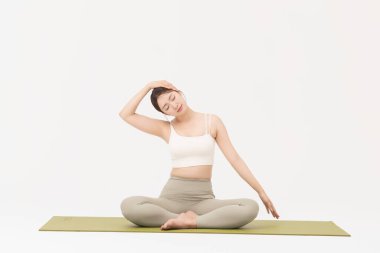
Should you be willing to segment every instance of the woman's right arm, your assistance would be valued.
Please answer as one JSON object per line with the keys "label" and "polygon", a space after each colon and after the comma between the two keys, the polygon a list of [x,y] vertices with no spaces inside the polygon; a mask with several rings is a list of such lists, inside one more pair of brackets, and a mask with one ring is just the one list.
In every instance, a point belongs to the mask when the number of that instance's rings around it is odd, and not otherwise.
{"label": "woman's right arm", "polygon": [[119,116],[123,118],[125,120],[127,120],[128,117],[134,115],[137,108],[140,103],[147,93],[150,91],[151,87],[151,83],[149,83],[143,87],[135,96],[130,99],[130,100],[123,108],[119,113]]}
{"label": "woman's right arm", "polygon": [[161,138],[166,142],[166,137],[168,130],[168,122],[163,120],[151,118],[147,116],[142,115],[135,112],[139,104],[146,94],[152,89],[156,87],[165,87],[171,89],[176,89],[174,86],[166,81],[154,81],[149,83],[132,98],[122,109],[119,114],[123,120],[132,126],[144,132],[157,136]]}
{"label": "woman's right arm", "polygon": [[150,82],[147,84],[126,104],[120,112],[119,115],[125,120],[130,116],[135,114],[135,112],[138,106],[147,93],[152,89],[158,87],[165,87],[165,88],[177,90],[177,88],[169,82],[165,80],[160,80],[158,81],[154,81]]}

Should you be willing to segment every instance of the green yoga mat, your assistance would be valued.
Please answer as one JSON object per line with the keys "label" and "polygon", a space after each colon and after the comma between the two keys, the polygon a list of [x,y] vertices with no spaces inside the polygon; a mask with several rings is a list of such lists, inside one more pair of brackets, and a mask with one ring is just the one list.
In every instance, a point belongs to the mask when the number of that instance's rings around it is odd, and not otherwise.
{"label": "green yoga mat", "polygon": [[94,232],[139,232],[162,233],[205,233],[228,234],[254,234],[277,235],[296,235],[329,236],[351,236],[332,221],[306,221],[284,220],[254,220],[250,223],[237,229],[210,229],[206,228],[188,229],[179,229],[161,230],[160,227],[141,227],[134,224],[123,217],[89,217],[67,216],[53,216],[46,224],[39,229],[39,231],[71,231]]}

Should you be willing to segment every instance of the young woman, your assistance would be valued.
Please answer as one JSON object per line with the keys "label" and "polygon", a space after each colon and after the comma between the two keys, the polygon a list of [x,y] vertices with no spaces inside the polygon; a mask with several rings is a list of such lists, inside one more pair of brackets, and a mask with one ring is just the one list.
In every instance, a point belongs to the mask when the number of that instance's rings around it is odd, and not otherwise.
{"label": "young woman", "polygon": [[[161,230],[177,228],[238,228],[249,223],[258,216],[259,206],[255,200],[247,198],[231,199],[215,199],[211,181],[215,142],[216,142],[226,158],[242,178],[256,191],[263,202],[268,212],[278,219],[279,215],[264,190],[234,148],[228,136],[227,131],[221,119],[217,115],[193,111],[186,102],[182,92],[166,80],[150,82],[127,103],[119,114],[127,123],[140,130],[161,138],[169,145],[172,159],[172,169],[170,177],[161,192],[158,198],[143,196],[130,196],[124,199],[121,204],[121,210],[124,217],[136,225],[153,227],[160,226]],[[175,117],[171,122],[151,118],[135,113],[140,102],[152,88],[151,98],[154,108],[165,115],[171,115]]]}

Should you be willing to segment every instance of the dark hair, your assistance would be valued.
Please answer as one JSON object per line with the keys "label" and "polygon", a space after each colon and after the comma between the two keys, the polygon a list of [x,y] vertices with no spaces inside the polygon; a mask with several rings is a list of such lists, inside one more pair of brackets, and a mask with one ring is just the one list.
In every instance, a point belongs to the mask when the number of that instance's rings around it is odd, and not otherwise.
{"label": "dark hair", "polygon": [[159,106],[157,100],[160,95],[165,94],[172,91],[181,92],[182,94],[182,91],[178,90],[170,89],[163,87],[156,87],[154,88],[153,89],[150,97],[151,101],[151,102],[155,109],[160,112],[167,115],[167,114],[162,111]]}

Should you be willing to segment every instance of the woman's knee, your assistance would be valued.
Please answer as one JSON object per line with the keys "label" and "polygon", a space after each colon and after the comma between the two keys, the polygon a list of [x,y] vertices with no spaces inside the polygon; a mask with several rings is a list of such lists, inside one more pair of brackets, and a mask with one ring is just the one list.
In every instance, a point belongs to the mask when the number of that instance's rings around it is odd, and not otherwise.
{"label": "woman's knee", "polygon": [[122,200],[122,201],[120,204],[120,208],[122,212],[122,214],[126,217],[129,212],[129,210],[139,203],[140,203],[145,200],[146,200],[146,197],[142,196],[131,196]]}
{"label": "woman's knee", "polygon": [[241,199],[241,200],[244,206],[246,207],[249,218],[253,220],[254,219],[257,217],[259,210],[259,204],[255,200],[248,198]]}

